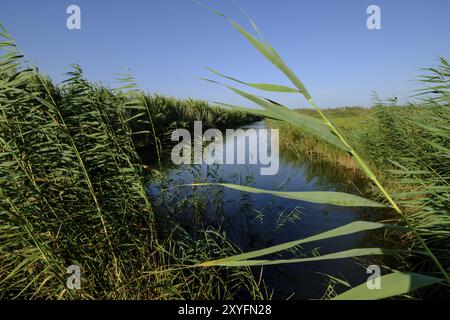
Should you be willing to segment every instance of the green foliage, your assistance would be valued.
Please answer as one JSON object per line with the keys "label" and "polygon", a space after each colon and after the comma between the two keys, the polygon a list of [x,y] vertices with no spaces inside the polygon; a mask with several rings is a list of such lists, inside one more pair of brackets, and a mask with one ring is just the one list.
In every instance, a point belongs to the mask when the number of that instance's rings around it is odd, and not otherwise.
{"label": "green foliage", "polygon": [[[189,99],[185,100],[158,95],[145,95],[140,93],[142,101],[140,103],[146,107],[142,110],[131,110],[128,117],[134,117],[141,114],[140,118],[134,120],[128,124],[135,136],[134,138],[135,144],[139,152],[146,152],[146,154],[157,154],[156,147],[163,153],[162,157],[167,157],[170,150],[169,146],[173,144],[170,140],[170,135],[172,131],[178,128],[193,129],[194,121],[202,121],[202,125],[204,129],[211,128],[222,130],[241,126],[261,119],[261,117],[245,112],[230,110],[217,106],[213,106],[206,102],[201,100]],[[150,164],[156,159],[151,159]],[[153,131],[148,129],[153,127]],[[148,158],[144,156],[145,161]]]}
{"label": "green foliage", "polygon": [[[394,228],[384,223],[359,221],[307,238],[241,254],[220,232],[210,229],[200,231],[193,237],[179,223],[169,220],[161,208],[153,208],[144,188],[143,151],[152,145],[151,153],[156,154],[160,165],[169,141],[169,133],[176,128],[191,128],[194,120],[202,120],[205,127],[225,128],[238,126],[265,117],[288,123],[339,151],[347,153],[378,189],[380,194],[399,215],[399,223],[407,227],[396,229],[412,241],[407,254],[424,254],[428,257],[412,267],[421,273],[391,273],[383,276],[384,289],[368,293],[363,284],[335,297],[347,299],[361,298],[376,299],[408,294],[413,290],[449,279],[450,268],[448,237],[450,233],[449,202],[449,63],[442,57],[440,67],[427,69],[430,74],[423,77],[426,88],[420,92],[421,106],[398,107],[379,105],[370,111],[373,124],[366,130],[362,127],[347,131],[316,106],[304,85],[253,25],[261,40],[256,38],[234,21],[217,12],[227,19],[254,47],[291,81],[294,88],[273,84],[245,82],[209,69],[214,74],[248,87],[270,92],[301,93],[318,112],[318,117],[292,110],[274,101],[228,86],[230,90],[264,108],[253,109],[222,104],[237,110],[226,111],[202,101],[178,99],[142,93],[130,75],[121,75],[122,87],[113,90],[90,83],[84,78],[80,67],[74,66],[63,85],[56,86],[34,68],[26,68],[10,36],[2,26],[0,47],[4,52],[0,58],[0,298],[166,299],[175,298],[234,298],[243,289],[254,299],[264,298],[248,266],[291,263],[397,253],[398,249],[358,248],[311,257],[257,260],[253,259],[294,248],[300,244],[375,229]],[[292,199],[339,205],[364,206],[381,206],[378,202],[345,193],[325,193],[275,192],[222,183],[226,187],[254,193],[267,193]],[[65,267],[74,264],[80,266],[84,275],[82,289],[76,292],[68,291],[65,285]],[[378,172],[387,168],[401,188],[386,187]]]}
{"label": "green foliage", "polygon": [[[252,46],[285,75],[318,113],[319,120],[306,114],[302,114],[283,106],[280,103],[245,92],[237,88],[225,85],[228,89],[260,106],[262,110],[253,110],[243,107],[237,107],[225,104],[238,110],[246,110],[273,119],[288,123],[308,134],[313,135],[317,138],[349,153],[354,161],[380,192],[394,210],[418,243],[419,248],[425,252],[432,262],[433,266],[446,281],[450,283],[448,268],[449,264],[444,264],[441,254],[433,250],[416,223],[399,205],[399,203],[383,184],[377,174],[372,170],[368,160],[359,153],[350,143],[348,139],[331,120],[315,103],[304,85],[268,42],[262,38],[261,34],[254,23],[250,20],[253,27],[261,39],[259,40],[234,21],[221,13],[213,10],[213,12],[225,18]],[[431,89],[425,92],[435,104],[445,108],[442,104],[448,102],[448,87],[449,66],[446,60],[442,60],[442,66],[438,69],[429,69],[436,75],[425,78],[426,82],[434,85]],[[261,261],[245,260],[259,255],[254,252],[250,252],[242,255],[203,262],[201,266],[227,265],[234,266],[243,266],[273,264],[308,261],[308,258],[276,261],[267,260]],[[226,76],[212,69],[208,68],[214,74],[240,84],[267,91],[276,91],[277,86],[283,92],[293,92],[288,87],[275,85],[258,85]],[[376,297],[383,298],[406,293],[408,289],[413,290],[422,286],[411,286],[404,290],[390,290],[390,284]],[[387,128],[398,138],[397,143],[404,144],[404,140],[409,138],[408,133],[393,125],[392,121],[387,120],[391,126]],[[269,192],[265,190],[257,190],[235,186],[225,185],[233,188],[248,192],[267,193],[277,196],[287,196],[278,192]],[[444,136],[448,125],[443,128],[431,128],[432,131],[441,133],[440,137]],[[334,257],[349,257],[349,252],[330,254]],[[384,252],[359,249],[355,251],[361,250],[366,253],[379,254]],[[433,284],[441,280],[432,281],[425,281],[424,285]],[[384,277],[389,280],[398,276],[392,274]],[[216,81],[205,79],[213,83],[222,84]],[[288,244],[280,244],[281,249]],[[348,195],[344,194],[336,197],[343,197]],[[447,147],[439,149],[446,151]],[[353,296],[349,292],[348,297]],[[425,275],[418,275],[425,278]]]}
{"label": "green foliage", "polygon": [[219,186],[250,193],[263,194],[269,194],[278,197],[301,201],[324,204],[329,204],[338,206],[355,207],[385,207],[384,205],[368,199],[358,196],[346,193],[339,192],[317,191],[306,191],[300,192],[290,191],[273,191],[227,183],[197,183],[186,185],[187,186]]}
{"label": "green foliage", "polygon": [[438,283],[442,280],[440,279],[416,273],[407,273],[395,272],[380,277],[379,280],[383,287],[383,290],[369,289],[366,284],[362,284],[343,293],[334,297],[332,300],[374,300],[388,298],[392,296],[403,295],[423,287]]}
{"label": "green foliage", "polygon": [[[166,232],[156,221],[164,225],[164,217],[156,217],[145,189],[143,167],[135,144],[146,140],[157,145],[176,123],[183,125],[194,120],[209,120],[208,124],[228,125],[226,121],[238,123],[248,121],[246,115],[236,112],[227,112],[200,101],[184,101],[156,96],[146,96],[138,90],[130,75],[122,75],[120,88],[112,90],[90,83],[85,79],[79,66],[74,66],[63,85],[56,86],[34,68],[26,68],[10,36],[3,28],[1,47],[4,51],[0,59],[0,299],[109,299],[232,298],[244,288],[254,299],[262,297],[249,270],[184,270],[176,265],[186,264],[210,254],[236,254],[236,248],[219,232],[212,230],[201,232],[194,239],[173,221],[169,230],[178,230],[175,234]],[[81,270],[81,289],[73,291],[66,288],[66,267],[77,264]],[[231,280],[226,284],[222,283],[224,278]]]}
{"label": "green foliage", "polygon": [[[307,238],[289,242],[258,250],[220,259],[209,261],[199,264],[199,266],[213,266],[217,265],[225,266],[229,265],[240,266],[238,265],[245,266],[255,263],[255,265],[266,264],[270,264],[272,260],[261,261],[249,260],[250,259],[268,255],[296,247],[302,244],[326,239],[343,236],[359,232],[378,229],[381,228],[391,228],[395,226],[386,224],[363,221],[357,221],[319,234]],[[377,254],[382,254],[384,250],[376,248],[372,249],[367,251],[363,251],[364,255]],[[351,257],[353,253],[356,255],[361,253],[361,251],[351,253],[347,252],[345,257]],[[293,258],[291,262],[302,262]],[[286,263],[286,261],[282,262],[276,262],[273,264]],[[320,260],[320,256],[318,258],[314,260]]]}

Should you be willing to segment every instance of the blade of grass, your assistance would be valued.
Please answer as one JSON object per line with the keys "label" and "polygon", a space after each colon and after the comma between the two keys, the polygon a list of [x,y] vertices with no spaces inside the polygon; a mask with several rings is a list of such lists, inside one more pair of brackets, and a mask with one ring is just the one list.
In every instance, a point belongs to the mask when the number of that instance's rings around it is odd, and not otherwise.
{"label": "blade of grass", "polygon": [[221,73],[213,69],[208,67],[203,67],[207,70],[217,75],[235,82],[249,86],[258,89],[271,92],[276,92],[295,93],[299,93],[298,89],[296,89],[282,85],[273,84],[261,83],[251,83],[245,82],[229,76],[224,75]]}
{"label": "blade of grass", "polygon": [[[237,23],[220,12],[214,10],[214,13],[223,17],[231,23],[247,40],[253,46],[265,57],[287,76],[288,79],[298,88],[301,93],[315,109],[334,135],[335,135],[349,152],[361,168],[378,188],[391,205],[394,210],[400,215],[407,225],[412,231],[417,239],[446,279],[446,280],[450,285],[450,277],[448,273],[426,243],[419,233],[414,227],[407,217],[380,182],[377,177],[366,162],[347,141],[336,127],[331,122],[315,103],[306,88],[296,75],[291,70],[267,41],[262,43],[254,37]],[[252,25],[256,26],[253,22]]]}
{"label": "blade of grass", "polygon": [[266,248],[253,251],[229,257],[208,261],[202,263],[197,266],[204,266],[202,267],[219,265],[223,263],[228,263],[260,257],[282,251],[295,247],[301,244],[337,237],[351,234],[359,232],[373,230],[383,228],[400,228],[397,226],[388,224],[365,221],[356,221],[340,227],[318,234],[302,239],[288,242]]}
{"label": "blade of grass", "polygon": [[424,275],[415,273],[395,272],[380,277],[381,288],[370,290],[365,283],[348,290],[331,299],[334,300],[374,300],[383,299],[404,294],[426,286],[438,283],[444,281],[441,279]]}
{"label": "blade of grass", "polygon": [[314,117],[300,114],[286,107],[267,99],[264,99],[230,86],[224,85],[216,81],[202,78],[204,80],[213,83],[222,85],[226,87],[241,96],[261,106],[267,113],[272,115],[271,118],[282,120],[300,128],[305,131],[314,135],[315,135],[345,151],[351,151],[329,128],[326,123]]}
{"label": "blade of grass", "polygon": [[321,261],[328,260],[341,259],[364,256],[375,255],[382,255],[393,254],[397,251],[388,249],[378,248],[357,248],[353,249],[337,252],[314,257],[302,258],[289,259],[271,260],[241,260],[237,261],[221,262],[214,264],[215,266],[238,267],[260,266],[269,265],[289,264],[298,263]]}
{"label": "blade of grass", "polygon": [[266,194],[289,199],[309,202],[323,204],[329,204],[338,206],[357,207],[385,207],[383,204],[358,196],[351,194],[340,192],[316,191],[295,192],[283,191],[274,191],[239,185],[226,183],[195,183],[191,184],[186,184],[182,186],[200,187],[201,186],[220,186],[240,191],[258,194]]}

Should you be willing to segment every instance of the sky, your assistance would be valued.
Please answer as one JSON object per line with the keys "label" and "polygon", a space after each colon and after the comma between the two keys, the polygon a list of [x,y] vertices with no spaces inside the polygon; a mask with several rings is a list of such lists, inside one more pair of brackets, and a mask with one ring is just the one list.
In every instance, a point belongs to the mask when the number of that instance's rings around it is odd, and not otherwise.
{"label": "sky", "polygon": [[[289,85],[289,81],[263,57],[224,19],[189,0],[43,0],[37,1],[15,0],[2,3],[0,7],[0,20],[6,27],[28,59],[58,82],[63,81],[72,63],[80,64],[87,78],[112,87],[116,85],[115,74],[130,69],[142,89],[148,92],[184,98],[188,97],[248,106],[253,106],[225,88],[202,81],[198,77],[216,78],[201,67],[208,66],[226,74],[248,82],[271,83]],[[422,68],[437,65],[439,56],[450,58],[450,1],[444,0],[262,0],[237,0],[239,4],[256,23],[265,37],[304,83],[319,106],[324,107],[351,106],[355,105],[368,106],[373,104],[373,91],[383,99],[396,95],[404,102],[418,87],[417,76],[423,73]],[[221,11],[250,30],[247,18],[233,0],[201,0],[199,1]],[[299,94],[269,94],[257,92],[293,108],[305,107],[309,104]],[[67,7],[75,4],[81,8],[81,30],[70,30],[66,27]],[[369,30],[366,25],[368,5],[378,5],[381,11],[381,30]]]}

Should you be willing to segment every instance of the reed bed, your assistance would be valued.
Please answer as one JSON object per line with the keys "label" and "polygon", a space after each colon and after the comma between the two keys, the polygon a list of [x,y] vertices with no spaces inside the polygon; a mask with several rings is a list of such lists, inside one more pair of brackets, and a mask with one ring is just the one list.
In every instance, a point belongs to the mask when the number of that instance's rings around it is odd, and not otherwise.
{"label": "reed bed", "polygon": [[[182,266],[214,254],[235,254],[239,252],[219,231],[211,229],[198,231],[194,237],[175,221],[169,220],[159,208],[154,208],[145,188],[145,177],[137,143],[149,141],[162,148],[163,137],[176,125],[184,125],[194,119],[229,125],[228,121],[235,123],[249,121],[244,113],[220,111],[200,101],[186,101],[146,95],[137,89],[133,79],[128,75],[120,75],[121,87],[110,89],[87,82],[79,66],[73,66],[63,84],[57,86],[48,78],[26,64],[7,31],[2,26],[0,48],[0,179],[0,299],[198,299],[217,298],[230,299],[243,290],[253,299],[261,298],[261,294],[250,270],[215,270],[187,269]],[[66,268],[75,264],[81,268],[81,290],[68,290]]]}
{"label": "reed bed", "polygon": [[[296,112],[276,102],[225,84],[231,91],[259,105],[262,110],[221,104],[234,110],[228,111],[197,100],[182,100],[143,93],[129,74],[120,75],[121,87],[110,89],[91,83],[85,79],[80,66],[74,66],[63,84],[57,85],[24,62],[10,35],[1,26],[0,87],[0,299],[231,299],[242,295],[254,299],[268,298],[261,283],[255,280],[251,267],[373,256],[395,255],[408,258],[411,263],[399,271],[387,265],[382,276],[383,290],[368,290],[365,283],[339,294],[332,292],[326,296],[333,299],[381,299],[402,295],[408,297],[425,292],[415,290],[425,288],[428,296],[448,296],[450,266],[448,241],[449,233],[449,86],[449,65],[443,58],[439,67],[430,69],[423,79],[427,86],[420,94],[421,105],[402,108],[380,105],[371,111],[378,122],[368,129],[342,130],[331,114],[318,108],[305,86],[251,22],[259,39],[220,12],[215,12],[226,19],[266,58],[289,79],[293,87],[240,81],[209,68],[214,75],[253,89],[301,94],[312,106],[319,116]],[[294,200],[333,205],[391,209],[394,218],[389,221],[356,221],[310,237],[244,253],[233,245],[220,230],[208,228],[191,232],[165,212],[165,206],[154,206],[145,188],[144,149],[157,159],[150,163],[154,169],[160,167],[168,143],[168,134],[175,128],[191,126],[194,120],[204,120],[204,127],[232,127],[254,121],[262,117],[287,123],[335,150],[348,155],[374,188],[370,196],[339,192],[284,192],[258,189],[231,183],[195,183],[190,188],[230,188],[244,192],[269,194]],[[303,255],[281,260],[273,257],[280,252],[293,251],[303,244],[371,230],[397,234],[408,241],[409,248],[358,248],[317,256]],[[77,264],[83,271],[81,290],[68,290],[66,286],[66,267]],[[198,196],[184,205],[195,209],[204,206]],[[396,182],[387,183],[386,175]],[[177,202],[176,208],[186,209]]]}
{"label": "reed bed", "polygon": [[[252,34],[235,21],[218,11],[209,9],[215,14],[223,18],[243,36],[250,44],[288,79],[292,86],[244,81],[210,68],[206,69],[224,81],[235,83],[239,88],[218,80],[206,79],[204,80],[224,87],[260,107],[256,109],[222,103],[222,105],[238,110],[250,112],[294,126],[305,134],[320,140],[350,155],[353,160],[370,182],[374,189],[374,202],[367,197],[362,197],[347,193],[325,192],[280,192],[220,183],[215,185],[251,193],[266,193],[291,199],[345,206],[380,207],[391,208],[397,220],[390,224],[381,223],[375,224],[368,221],[358,221],[305,239],[301,239],[234,256],[209,260],[197,265],[203,267],[229,266],[242,267],[298,263],[355,257],[398,254],[402,255],[398,248],[357,248],[316,257],[278,260],[270,258],[273,254],[294,248],[304,243],[325,239],[338,237],[352,233],[377,229],[396,229],[410,240],[411,245],[406,254],[416,256],[425,267],[420,269],[420,273],[416,273],[414,266],[399,271],[389,267],[380,279],[383,284],[381,290],[370,290],[365,283],[329,298],[336,299],[381,299],[401,295],[410,296],[410,293],[424,287],[438,288],[438,292],[448,292],[450,282],[448,257],[449,253],[445,245],[448,238],[447,223],[448,211],[432,210],[431,218],[429,212],[419,212],[423,224],[417,222],[417,217],[411,215],[408,211],[411,204],[419,205],[415,199],[405,201],[384,184],[384,180],[373,168],[373,163],[357,147],[326,113],[317,106],[304,84],[263,36],[253,21],[248,19],[257,36]],[[439,202],[448,208],[448,183],[447,179],[448,161],[448,108],[450,83],[449,78],[449,63],[442,57],[440,67],[427,70],[432,74],[424,76],[423,80],[429,86],[421,92],[423,102],[443,112],[435,119],[445,119],[436,127],[429,123],[418,126],[424,130],[428,131],[423,142],[430,145],[427,139],[433,132],[433,155],[441,154],[447,160],[437,165],[423,164],[421,157],[415,160],[427,169],[411,170],[397,162],[405,157],[393,160],[401,167],[400,174],[435,174],[439,180],[438,190],[444,192],[438,195]],[[296,93],[306,99],[317,113],[317,117],[299,113],[271,99],[252,94],[244,88],[250,88],[270,92]],[[394,131],[399,140],[392,140],[398,144],[404,144],[403,139],[410,139],[407,132],[403,132],[390,121],[388,129]],[[421,205],[430,202],[430,188],[415,195],[424,195]],[[440,239],[442,246],[436,246],[436,239]],[[424,221],[429,222],[428,228],[424,230]],[[191,186],[198,187],[199,183]]]}
{"label": "reed bed", "polygon": [[[340,125],[351,142],[370,164],[394,198],[404,209],[412,224],[422,233],[444,264],[449,266],[448,255],[449,198],[448,193],[449,179],[450,129],[448,125],[450,118],[450,107],[441,103],[436,104],[434,98],[426,102],[421,100],[409,105],[398,105],[387,102],[380,102],[369,109],[358,109],[340,108],[326,111],[332,120]],[[295,127],[271,120],[269,125],[283,129],[280,136],[282,149],[293,152],[298,158],[310,157],[323,159],[329,166],[345,170],[350,167],[359,172],[352,180],[364,174],[356,165],[349,155],[329,144],[307,135]],[[403,267],[417,271],[433,269],[429,261],[425,260],[419,255],[414,255],[408,259]],[[390,237],[401,243],[403,247],[411,248],[418,244],[409,235],[402,235],[398,238],[392,234]],[[376,189],[370,188],[364,191],[373,197],[381,196]],[[433,292],[434,296],[442,297],[443,292]],[[297,110],[301,113],[310,113],[311,111]],[[392,220],[395,216],[385,217]]]}

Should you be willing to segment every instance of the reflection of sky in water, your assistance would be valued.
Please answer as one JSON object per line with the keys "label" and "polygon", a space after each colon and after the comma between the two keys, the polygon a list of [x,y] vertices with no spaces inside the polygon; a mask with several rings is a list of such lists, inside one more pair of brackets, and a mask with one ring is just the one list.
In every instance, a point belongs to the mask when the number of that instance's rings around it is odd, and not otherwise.
{"label": "reflection of sky in water", "polygon": [[[274,197],[267,195],[243,193],[233,190],[216,187],[200,187],[210,198],[220,192],[219,200],[224,214],[218,217],[217,201],[211,201],[207,207],[207,213],[204,224],[214,224],[219,219],[229,238],[244,251],[254,250],[306,237],[335,228],[359,219],[357,215],[365,209],[315,204]],[[278,174],[274,175],[260,175],[260,165],[203,165],[196,167],[204,180],[211,180],[211,176],[215,176],[215,182],[228,182],[271,190],[302,191],[337,190],[337,184],[330,181],[322,169],[312,175],[308,163],[300,164],[281,155]],[[264,267],[264,279],[269,288],[275,288],[275,298],[285,298],[295,291],[295,298],[320,298],[326,289],[327,281],[321,273],[345,278],[354,285],[361,283],[367,278],[365,270],[349,259]],[[365,246],[361,243],[362,233],[306,244],[304,250],[319,248],[321,254]],[[182,167],[176,167],[170,171],[171,185],[194,182],[192,171]],[[287,219],[281,227],[276,226],[293,210],[300,212],[300,218],[293,221]],[[186,188],[183,192],[187,197],[192,196],[193,190]],[[263,127],[265,123],[259,122],[254,127]],[[259,272],[260,268],[254,267],[254,272]],[[293,257],[286,254],[282,257]]]}

